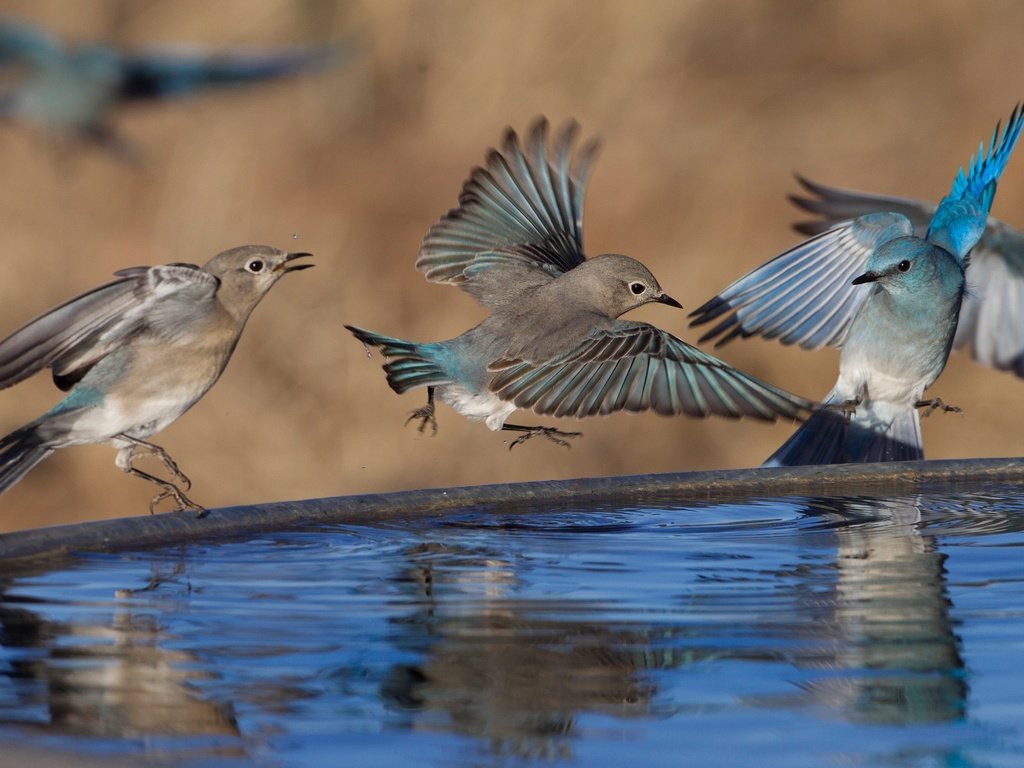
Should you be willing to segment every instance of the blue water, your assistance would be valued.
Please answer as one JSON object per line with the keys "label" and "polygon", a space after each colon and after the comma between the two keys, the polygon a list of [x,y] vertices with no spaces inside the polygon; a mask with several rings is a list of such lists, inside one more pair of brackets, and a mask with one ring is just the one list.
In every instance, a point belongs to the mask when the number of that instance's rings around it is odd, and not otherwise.
{"label": "blue water", "polygon": [[983,491],[889,499],[795,498],[651,508],[545,509],[502,514],[472,511],[414,522],[285,532],[239,541],[110,555],[82,555],[61,571],[0,580],[0,766],[4,743],[97,756],[143,758],[150,764],[201,766],[760,766],[899,766],[956,768],[1024,765],[1024,503],[1014,486],[991,486]]}

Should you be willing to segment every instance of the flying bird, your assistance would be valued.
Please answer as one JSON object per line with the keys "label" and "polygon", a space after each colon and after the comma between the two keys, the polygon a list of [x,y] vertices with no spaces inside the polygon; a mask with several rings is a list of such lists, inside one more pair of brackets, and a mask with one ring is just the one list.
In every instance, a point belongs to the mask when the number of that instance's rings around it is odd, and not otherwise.
{"label": "flying bird", "polygon": [[586,182],[599,144],[591,140],[572,158],[578,125],[571,121],[555,136],[549,159],[546,119],[537,120],[528,131],[524,145],[512,128],[506,131],[501,150],[491,150],[463,185],[458,207],[448,212],[425,236],[415,265],[429,281],[461,287],[492,312],[482,323],[449,341],[420,344],[346,325],[362,343],[382,349],[389,386],[399,393],[426,386],[429,400],[409,418],[436,429],[435,395],[468,419],[485,422],[489,429],[522,433],[509,447],[539,435],[560,444],[580,433],[507,423],[516,409],[531,410],[538,415],[581,418],[621,411],[654,411],[663,415],[750,417],[771,421],[779,417],[799,419],[813,404],[760,381],[652,325],[618,319],[624,313],[651,302],[680,307],[642,263],[622,254],[605,254],[587,259],[583,249],[582,212]]}
{"label": "flying bird", "polygon": [[335,46],[256,52],[202,50],[197,48],[153,48],[129,52],[101,43],[66,45],[41,28],[7,19],[0,19],[0,70],[6,70],[6,87],[0,90],[0,116],[40,129],[50,136],[75,138],[101,147],[124,159],[133,158],[133,147],[116,133],[111,123],[111,114],[124,105],[181,99],[203,91],[266,81],[322,69],[340,60],[343,48]]}

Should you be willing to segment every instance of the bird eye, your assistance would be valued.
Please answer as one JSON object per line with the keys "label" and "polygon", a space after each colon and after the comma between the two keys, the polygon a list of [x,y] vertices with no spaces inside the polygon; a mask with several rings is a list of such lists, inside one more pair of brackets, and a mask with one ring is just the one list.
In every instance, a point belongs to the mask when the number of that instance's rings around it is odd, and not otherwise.
{"label": "bird eye", "polygon": [[904,273],[909,271],[911,267],[911,261],[907,260],[901,260],[897,265],[897,270]]}
{"label": "bird eye", "polygon": [[262,271],[264,267],[264,261],[257,259],[253,259],[246,265],[246,269],[254,274]]}
{"label": "bird eye", "polygon": [[635,295],[639,295],[648,289],[646,287],[642,282],[634,282],[629,285],[630,291]]}

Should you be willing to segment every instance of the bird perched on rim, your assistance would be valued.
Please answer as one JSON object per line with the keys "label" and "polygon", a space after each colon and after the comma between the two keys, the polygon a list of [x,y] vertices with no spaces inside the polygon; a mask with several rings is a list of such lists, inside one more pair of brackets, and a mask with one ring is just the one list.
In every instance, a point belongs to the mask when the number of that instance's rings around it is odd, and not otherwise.
{"label": "bird perched on rim", "polygon": [[813,404],[764,383],[646,323],[618,320],[620,315],[653,301],[680,308],[643,264],[623,254],[603,254],[587,260],[583,252],[582,211],[586,181],[599,144],[593,140],[584,145],[572,162],[577,123],[569,121],[554,139],[549,162],[546,119],[533,123],[523,146],[513,129],[507,129],[501,149],[488,152],[485,166],[473,170],[460,195],[458,207],[448,212],[425,236],[416,265],[429,281],[459,286],[492,311],[483,322],[454,339],[433,343],[409,342],[346,325],[364,344],[380,348],[387,361],[384,367],[391,388],[399,394],[426,385],[429,401],[409,418],[436,429],[434,393],[461,414],[495,429],[522,432],[510,448],[538,434],[560,444],[580,433],[506,423],[516,409],[529,409],[540,415],[583,418],[623,410],[634,412],[652,410],[663,415],[752,417],[773,422],[777,417],[800,418]]}
{"label": "bird perched on rim", "polygon": [[924,390],[933,384],[945,366],[957,328],[965,289],[964,272],[972,249],[983,235],[999,178],[1019,136],[1024,118],[1018,105],[1001,134],[997,124],[986,153],[983,143],[966,172],[959,170],[949,193],[938,205],[922,238],[914,234],[914,223],[900,210],[870,213],[839,223],[752,271],[692,313],[694,325],[722,318],[700,341],[719,337],[718,346],[738,336],[759,335],[812,349],[829,344],[841,348],[840,371],[836,386],[823,401],[827,405],[815,413],[766,463],[786,465],[923,459],[918,407],[952,409],[939,401],[922,400]]}
{"label": "bird perched on rim", "polygon": [[[953,349],[969,346],[974,360],[999,370],[1011,371],[1024,379],[1024,232],[990,216],[980,239],[970,254],[970,267],[967,273],[967,289],[961,308]],[[869,213],[892,210],[904,215],[912,222],[916,234],[923,235],[936,207],[920,201],[828,187],[797,176],[798,181],[813,197],[790,196],[791,200],[802,209],[821,216],[818,220],[798,222],[793,228],[807,235],[817,234],[842,222]]]}
{"label": "bird perched on rim", "polygon": [[0,65],[17,70],[13,85],[0,93],[0,115],[42,128],[51,135],[78,138],[108,150],[123,159],[134,159],[134,148],[115,133],[110,124],[111,111],[123,105],[177,99],[205,90],[260,82],[321,69],[339,60],[342,49],[336,46],[261,52],[217,52],[183,48],[154,48],[132,53],[99,43],[66,47],[41,28],[0,18]]}
{"label": "bird perched on rim", "polygon": [[[56,450],[75,445],[109,442],[119,449],[115,464],[124,471],[157,484],[162,489],[150,503],[151,513],[164,498],[173,498],[180,509],[191,508],[201,515],[206,510],[184,495],[192,484],[163,449],[144,440],[170,425],[208,391],[225,369],[253,308],[284,274],[314,266],[292,263],[309,253],[287,253],[267,246],[247,245],[219,253],[202,267],[183,263],[119,270],[116,280],[88,292],[44,314],[0,342],[0,388],[10,387],[44,368],[51,368],[54,383],[69,394],[48,412],[0,440],[0,494]],[[136,456],[154,454],[183,488],[132,466]]]}

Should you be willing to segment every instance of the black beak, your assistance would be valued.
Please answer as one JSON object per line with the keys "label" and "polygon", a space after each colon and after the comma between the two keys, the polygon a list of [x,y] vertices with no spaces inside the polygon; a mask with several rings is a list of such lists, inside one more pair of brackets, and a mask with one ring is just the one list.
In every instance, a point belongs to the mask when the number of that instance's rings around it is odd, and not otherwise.
{"label": "black beak", "polygon": [[673,307],[682,309],[683,305],[675,299],[668,295],[663,293],[662,295],[655,299],[655,301],[668,305]]}
{"label": "black beak", "polygon": [[298,252],[294,253],[288,253],[284,261],[277,266],[276,271],[282,271],[286,273],[295,271],[299,271],[313,267],[315,264],[306,264],[290,265],[290,262],[300,258],[311,257],[314,255],[306,252]]}
{"label": "black beak", "polygon": [[882,276],[875,272],[867,272],[851,280],[851,284],[858,285],[877,281]]}

